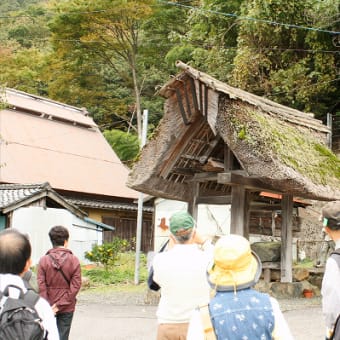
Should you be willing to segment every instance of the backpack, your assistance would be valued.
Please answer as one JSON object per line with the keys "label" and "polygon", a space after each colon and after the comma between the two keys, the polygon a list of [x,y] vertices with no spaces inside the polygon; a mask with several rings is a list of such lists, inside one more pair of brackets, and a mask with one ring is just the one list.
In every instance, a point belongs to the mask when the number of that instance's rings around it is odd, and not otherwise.
{"label": "backpack", "polygon": [[[147,282],[147,284],[150,290],[157,291],[161,288],[153,279],[154,271],[153,267],[151,264],[149,271]],[[169,242],[169,240],[167,240],[162,246],[160,250],[159,249],[159,253],[164,252]]]}
{"label": "backpack", "polygon": [[[47,339],[47,332],[43,329],[42,321],[35,309],[35,305],[39,299],[39,295],[32,290],[27,290],[25,295],[20,287],[13,285],[7,285],[3,292],[0,291],[0,301],[4,298],[6,298],[0,312],[0,340],[42,340]],[[19,298],[13,298],[9,296],[9,287],[13,287],[19,290],[20,294]]]}
{"label": "backpack", "polygon": [[[340,313],[336,320],[334,327],[333,333],[329,340],[340,340]],[[332,252],[330,256],[336,261],[340,270],[340,249],[336,249],[336,250]]]}

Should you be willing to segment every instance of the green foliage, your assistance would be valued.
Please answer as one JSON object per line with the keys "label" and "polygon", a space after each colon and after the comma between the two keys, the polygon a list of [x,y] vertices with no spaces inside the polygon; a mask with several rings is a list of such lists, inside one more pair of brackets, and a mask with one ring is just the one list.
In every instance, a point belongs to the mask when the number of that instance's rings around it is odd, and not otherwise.
{"label": "green foliage", "polygon": [[125,163],[130,164],[133,159],[138,155],[140,149],[138,137],[136,135],[118,130],[105,130],[103,133],[105,137],[121,161]]}
{"label": "green foliage", "polygon": [[126,240],[118,238],[114,238],[113,242],[109,243],[104,243],[101,245],[94,244],[91,251],[85,252],[85,258],[92,262],[99,263],[103,265],[107,272],[109,268],[113,267],[119,258],[121,252],[127,250],[130,246],[129,242]]}
{"label": "green foliage", "polygon": [[[120,253],[119,258],[116,262],[114,267],[111,267],[110,270],[105,270],[104,268],[96,267],[89,269],[84,269],[87,267],[82,268],[82,275],[90,279],[90,286],[133,283],[134,282],[135,262],[135,253],[131,251],[127,251],[129,252]],[[140,270],[139,274],[140,282],[145,282],[147,277],[146,256],[143,254],[141,254],[140,261]]]}
{"label": "green foliage", "polygon": [[[231,83],[236,86],[256,94],[269,97],[275,101],[308,112],[312,111],[318,117],[323,117],[326,113],[331,111],[340,94],[340,89],[337,83],[338,58],[336,54],[326,52],[334,50],[331,34],[279,25],[271,24],[254,20],[241,20],[238,38],[238,49],[234,61],[234,68],[232,72]],[[279,23],[293,23],[302,27],[326,27],[331,30],[338,31],[336,24],[331,18],[339,14],[334,1],[321,2],[312,0],[305,1],[269,0],[261,1],[253,0],[243,2],[241,14],[245,17],[249,17]]]}
{"label": "green foliage", "polygon": [[294,263],[294,268],[312,268],[314,267],[314,263],[315,261],[309,258],[305,258],[304,260],[300,261]]}
{"label": "green foliage", "polygon": [[246,17],[313,28],[320,28],[339,32],[338,22],[334,18],[338,17],[338,3],[333,0],[320,1],[316,0],[299,1],[289,0],[202,0],[163,2],[152,0],[100,0],[96,1],[80,0],[47,1],[43,0],[1,0],[0,11],[4,16],[0,19],[0,85],[11,87],[80,107],[86,107],[102,131],[116,129],[136,132],[138,109],[149,109],[149,132],[157,126],[163,111],[163,98],[157,95],[157,89],[167,81],[169,76],[178,72],[174,62],[179,59],[230,84],[297,109],[315,113],[317,118],[324,119],[327,112],[335,113],[340,92],[337,77],[338,73],[339,57],[333,42],[334,35],[318,31],[272,24],[254,20],[245,20]]}

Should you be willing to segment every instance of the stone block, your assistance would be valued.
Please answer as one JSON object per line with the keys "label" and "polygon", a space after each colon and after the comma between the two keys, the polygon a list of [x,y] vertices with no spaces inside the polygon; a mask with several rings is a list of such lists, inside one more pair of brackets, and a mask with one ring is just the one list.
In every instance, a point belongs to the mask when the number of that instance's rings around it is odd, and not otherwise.
{"label": "stone block", "polygon": [[303,281],[308,279],[309,277],[309,270],[305,268],[296,268],[294,269],[293,270],[293,279],[296,281]]}
{"label": "stone block", "polygon": [[271,285],[271,293],[273,297],[278,298],[297,298],[302,296],[302,294],[304,287],[302,283],[301,282],[285,283],[277,282],[273,282]]}
{"label": "stone block", "polygon": [[258,255],[262,262],[278,262],[280,261],[281,253],[281,243],[279,242],[274,241],[272,242],[256,242],[252,244],[251,245],[251,249]]}

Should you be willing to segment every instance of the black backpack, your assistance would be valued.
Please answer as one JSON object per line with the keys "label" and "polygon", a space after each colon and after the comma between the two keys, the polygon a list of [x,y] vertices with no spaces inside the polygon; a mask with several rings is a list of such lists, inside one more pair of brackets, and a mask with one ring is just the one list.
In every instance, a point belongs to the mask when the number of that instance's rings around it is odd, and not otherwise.
{"label": "black backpack", "polygon": [[[39,299],[39,295],[32,290],[27,290],[25,295],[20,287],[13,285],[7,285],[3,292],[0,291],[0,302],[3,298],[7,298],[0,311],[0,340],[42,340],[47,339],[47,332],[43,329],[42,321],[35,309],[35,305]],[[13,287],[19,290],[20,294],[19,298],[15,298],[9,297],[9,287]]]}

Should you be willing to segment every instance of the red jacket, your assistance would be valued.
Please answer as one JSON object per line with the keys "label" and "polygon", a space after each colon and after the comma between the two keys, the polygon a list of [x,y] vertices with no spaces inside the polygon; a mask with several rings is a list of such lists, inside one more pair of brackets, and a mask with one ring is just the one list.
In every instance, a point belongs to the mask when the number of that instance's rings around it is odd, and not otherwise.
{"label": "red jacket", "polygon": [[[80,264],[78,258],[74,256],[71,250],[61,247],[57,247],[49,250],[39,261],[37,279],[39,287],[39,294],[49,302],[51,306],[55,303],[59,309],[58,313],[75,312],[76,296],[81,287],[81,273]],[[66,277],[65,279],[60,270],[61,268]]]}

